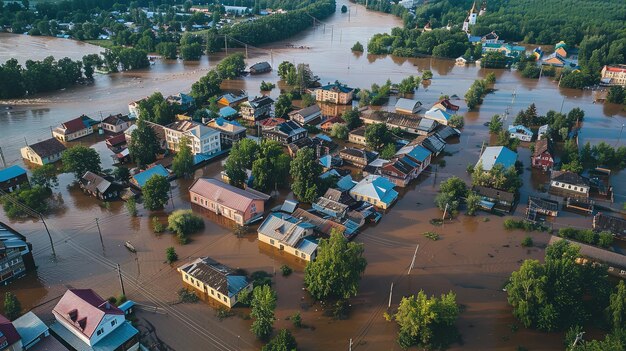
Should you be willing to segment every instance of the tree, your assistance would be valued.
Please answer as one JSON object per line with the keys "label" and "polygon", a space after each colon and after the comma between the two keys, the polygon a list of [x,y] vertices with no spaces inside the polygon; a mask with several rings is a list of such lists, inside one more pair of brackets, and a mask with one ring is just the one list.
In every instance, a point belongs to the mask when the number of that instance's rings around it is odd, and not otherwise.
{"label": "tree", "polygon": [[169,196],[170,184],[166,177],[159,175],[154,174],[151,178],[147,180],[145,184],[142,188],[143,203],[145,208],[152,211],[160,209],[169,201]]}
{"label": "tree", "polygon": [[352,108],[354,109],[347,110],[342,114],[342,118],[346,123],[347,129],[352,130],[358,127],[362,124],[362,120],[360,118],[360,114],[357,108]]}
{"label": "tree", "polygon": [[626,321],[626,283],[621,279],[610,296],[610,303],[608,309],[609,319],[609,323],[614,329],[623,328]]}
{"label": "tree", "polygon": [[262,81],[260,86],[260,90],[263,91],[270,91],[274,89],[276,87],[274,83]]}
{"label": "tree", "polygon": [[425,70],[422,75],[422,80],[428,80],[432,79],[433,75],[432,71],[428,70]]}
{"label": "tree", "polygon": [[388,129],[386,124],[382,123],[374,123],[366,126],[365,133],[365,138],[367,146],[375,150],[380,152],[385,146],[393,141],[391,133]]}
{"label": "tree", "polygon": [[394,144],[392,143],[388,143],[390,144],[385,145],[380,152],[380,158],[388,160],[394,157],[396,152],[396,148]]}
{"label": "tree", "polygon": [[196,61],[200,59],[202,55],[203,51],[201,44],[197,43],[193,43],[191,44],[185,45],[181,45],[179,49],[180,51],[180,57],[184,60]]}
{"label": "tree", "polygon": [[291,162],[290,169],[290,173],[293,180],[292,185],[292,190],[294,194],[300,201],[312,203],[316,200],[322,190],[318,188],[318,179],[322,172],[322,167],[317,160],[313,148],[304,148],[298,150],[295,157]]}
{"label": "tree", "polygon": [[405,349],[414,345],[429,348],[445,348],[455,339],[456,333],[455,324],[460,310],[456,300],[456,296],[452,291],[447,294],[442,294],[438,299],[434,296],[429,297],[421,289],[416,296],[403,297],[398,308],[398,311],[394,317],[400,328],[398,339],[400,346]]}
{"label": "tree", "polygon": [[285,329],[281,329],[275,337],[267,344],[263,346],[262,351],[291,351],[297,349],[297,343],[295,339],[289,330]]}
{"label": "tree", "polygon": [[178,260],[178,256],[176,252],[174,247],[168,247],[166,250],[166,261],[170,264]]}
{"label": "tree", "polygon": [[440,183],[440,192],[450,194],[454,198],[458,198],[465,197],[467,193],[467,186],[465,182],[458,177],[453,176]]}
{"label": "tree", "polygon": [[360,52],[360,53],[364,52],[364,48],[362,44],[358,41],[353,45],[354,46],[350,49],[354,52]]}
{"label": "tree", "polygon": [[194,156],[190,145],[191,141],[188,137],[185,136],[179,139],[179,150],[174,157],[172,163],[172,169],[175,174],[179,177],[185,177],[191,174],[193,170],[194,162]]}
{"label": "tree", "polygon": [[131,132],[131,139],[128,146],[129,152],[133,160],[140,168],[155,161],[157,153],[160,149],[158,140],[156,134],[152,128],[140,118],[137,122],[137,128]]}
{"label": "tree", "polygon": [[468,193],[466,199],[467,214],[471,216],[473,216],[479,208],[480,203],[482,199],[479,195],[472,191],[468,191]]}
{"label": "tree", "polygon": [[24,205],[38,213],[43,213],[47,212],[49,207],[47,200],[51,195],[50,189],[39,185],[35,185],[31,187],[23,187],[9,194],[4,195],[1,199],[6,214],[9,218],[13,218],[33,216],[33,212],[24,210]]}
{"label": "tree", "polygon": [[190,95],[197,101],[201,104],[205,102],[210,98],[220,93],[221,91],[220,86],[222,82],[222,78],[220,77],[219,73],[214,70],[210,70],[206,75],[202,77],[196,82],[192,86]]}
{"label": "tree", "polygon": [[251,169],[254,160],[260,158],[260,146],[254,141],[250,139],[242,139],[242,140],[235,142],[232,147],[229,156],[224,165],[225,172],[229,179],[229,184],[242,188],[247,179],[246,170]]}
{"label": "tree", "polygon": [[57,173],[56,167],[52,164],[47,164],[37,168],[33,170],[30,181],[32,185],[38,185],[46,188],[50,188],[58,186],[58,182]]}
{"label": "tree", "polygon": [[130,172],[128,168],[123,166],[119,166],[117,167],[116,167],[113,173],[115,178],[115,180],[125,183],[129,181],[130,176]]}
{"label": "tree", "polygon": [[17,298],[12,292],[6,292],[4,302],[4,312],[7,318],[12,321],[18,318],[21,314],[21,309],[22,309],[20,301]]}
{"label": "tree", "polygon": [[348,12],[348,9],[346,5],[342,5],[341,9],[341,13],[344,13]]}
{"label": "tree", "polygon": [[186,244],[188,240],[187,236],[200,230],[204,228],[204,222],[201,217],[194,214],[192,210],[177,210],[168,216],[168,229],[176,234],[178,239],[181,244]]}
{"label": "tree", "polygon": [[270,191],[286,184],[286,181],[289,175],[290,157],[283,152],[281,144],[275,141],[269,140],[265,140],[261,145],[259,158],[252,162],[252,175],[254,179],[254,188],[265,192]]}
{"label": "tree", "polygon": [[100,162],[100,157],[96,150],[82,145],[77,145],[65,150],[62,155],[62,162],[64,167],[64,171],[73,173],[76,179],[79,179],[88,171],[95,173],[99,173],[101,170]]}
{"label": "tree", "polygon": [[403,95],[409,94],[413,94],[419,85],[421,81],[420,77],[415,77],[411,75],[411,76],[408,77],[402,80],[398,86],[398,92]]}
{"label": "tree", "polygon": [[238,77],[245,70],[246,66],[244,61],[244,57],[242,53],[237,53],[229,55],[225,58],[217,65],[216,69],[221,79],[232,79]]}
{"label": "tree", "polygon": [[492,117],[489,123],[489,129],[490,133],[496,134],[500,132],[501,131],[503,126],[503,122],[500,116],[496,114],[497,115],[492,116]]}
{"label": "tree", "polygon": [[330,135],[333,137],[343,140],[347,139],[349,132],[349,130],[346,124],[340,123],[334,123],[331,129]]}
{"label": "tree", "polygon": [[308,107],[313,105],[316,103],[315,96],[314,96],[311,94],[302,94],[301,97],[301,103],[302,107]]}
{"label": "tree", "polygon": [[291,111],[292,102],[290,97],[289,94],[281,94],[274,105],[275,113],[275,117],[280,118],[284,117],[290,111]]}
{"label": "tree", "polygon": [[125,202],[125,206],[127,210],[132,217],[136,217],[137,216],[137,212],[136,201],[135,199],[131,197]]}
{"label": "tree", "polygon": [[620,104],[626,104],[626,93],[625,89],[620,86],[612,86],[609,90],[608,94],[607,95],[607,102],[611,103]]}
{"label": "tree", "polygon": [[289,73],[290,70],[293,69],[295,70],[295,66],[290,62],[288,61],[284,61],[279,64],[278,69],[278,75],[283,81],[287,81],[287,77]]}
{"label": "tree", "polygon": [[263,340],[268,339],[272,332],[275,319],[274,311],[276,307],[276,294],[269,285],[264,285],[262,286],[256,286],[253,291],[253,297],[251,303],[251,307],[252,307],[250,315],[254,320],[251,329],[254,335]]}
{"label": "tree", "polygon": [[355,242],[350,242],[344,237],[342,232],[333,228],[328,239],[321,239],[318,248],[318,252],[315,261],[311,262],[306,266],[305,271],[304,283],[313,297],[319,300],[325,300],[329,298],[334,298],[347,299],[357,294],[360,280],[363,273],[367,265],[367,261],[363,256],[363,245]]}
{"label": "tree", "polygon": [[436,195],[435,200],[434,200],[437,207],[442,211],[444,211],[448,214],[452,216],[458,214],[458,209],[460,205],[460,201],[459,198],[453,197],[451,193],[444,192],[440,192],[440,193]]}
{"label": "tree", "polygon": [[167,59],[176,59],[177,55],[177,47],[176,43],[170,42],[162,42],[156,45],[156,50],[158,54],[166,58]]}
{"label": "tree", "polygon": [[460,115],[454,114],[450,119],[448,125],[454,128],[463,128],[464,124],[464,120],[462,116]]}

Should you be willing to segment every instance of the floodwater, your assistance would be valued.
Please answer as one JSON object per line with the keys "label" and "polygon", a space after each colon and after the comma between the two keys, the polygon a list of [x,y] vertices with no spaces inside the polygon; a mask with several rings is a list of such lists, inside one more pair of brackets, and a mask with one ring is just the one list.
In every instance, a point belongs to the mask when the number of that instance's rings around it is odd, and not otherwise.
{"label": "floodwater", "polygon": [[[535,350],[562,349],[562,335],[540,333],[511,327],[518,324],[511,315],[502,287],[510,273],[526,258],[541,259],[548,236],[542,233],[530,234],[538,247],[527,249],[519,245],[526,233],[504,231],[501,217],[482,214],[473,218],[462,215],[438,228],[428,222],[442,214],[432,206],[439,181],[456,174],[469,181],[465,168],[477,160],[482,142],[490,140],[483,123],[512,104],[513,114],[534,101],[540,112],[581,107],[587,112],[580,140],[624,145],[619,133],[626,116],[617,106],[593,104],[592,92],[559,89],[549,79],[529,80],[520,78],[516,72],[498,70],[495,88],[478,111],[469,112],[459,100],[466,123],[461,139],[448,145],[445,166],[434,167],[406,190],[380,223],[362,232],[355,240],[364,244],[368,264],[358,296],[352,300],[350,320],[338,322],[324,315],[322,305],[312,303],[302,289],[303,265],[259,244],[253,232],[242,239],[233,235],[230,222],[202,212],[206,228],[193,236],[189,244],[181,247],[170,233],[152,233],[151,216],[158,216],[163,222],[173,209],[190,208],[187,189],[192,180],[174,180],[173,201],[162,211],[152,213],[140,209],[138,218],[130,218],[121,201],[105,206],[82,193],[68,173],[61,176],[56,192],[57,206],[47,219],[57,256],[52,256],[49,240],[41,222],[7,220],[2,212],[0,218],[26,235],[33,244],[38,271],[0,290],[16,292],[26,310],[32,309],[50,322],[50,310],[67,287],[91,287],[104,296],[117,295],[121,291],[115,265],[120,263],[126,294],[143,305],[157,307],[156,312],[139,312],[140,322],[163,344],[177,350],[248,350],[261,348],[249,331],[251,321],[239,317],[249,311],[236,307],[235,316],[219,321],[211,307],[204,303],[192,305],[176,304],[176,292],[182,285],[175,266],[165,263],[165,248],[174,245],[182,263],[207,254],[222,263],[252,272],[258,270],[276,272],[283,263],[295,268],[290,277],[274,276],[274,287],[279,295],[276,328],[291,328],[302,350],[347,349],[351,338],[355,350],[400,350],[395,340],[397,326],[384,320],[383,314],[388,308],[390,284],[394,283],[391,312],[403,296],[423,290],[432,295],[453,291],[464,308],[458,322],[463,344],[454,344],[452,350],[510,350],[522,346]],[[419,89],[415,97],[429,107],[442,94],[462,96],[473,81],[490,71],[471,66],[460,67],[448,60],[398,58],[352,54],[349,49],[357,40],[365,44],[372,35],[401,25],[399,18],[370,11],[340,0],[337,7],[345,4],[351,7],[350,19],[339,11],[327,20],[326,28],[319,27],[261,49],[248,48],[248,64],[268,60],[276,67],[283,60],[308,63],[322,83],[337,80],[359,87],[419,74],[428,68],[435,74],[432,83]],[[94,84],[23,100],[2,102],[14,108],[0,111],[0,144],[8,163],[21,163],[18,151],[25,143],[48,138],[50,127],[83,113],[97,118],[101,114],[126,112],[128,102],[158,91],[168,95],[185,90],[225,55],[217,54],[195,63],[163,61],[144,71],[133,71],[97,77]],[[90,45],[67,40],[0,34],[0,62],[12,57],[46,56],[64,51],[76,58],[98,49]],[[261,80],[277,82],[275,72],[224,82],[224,89],[244,89],[257,96]],[[539,172],[525,171],[522,204],[547,178]],[[565,213],[552,223],[556,229],[562,226],[591,227],[591,218]],[[95,136],[79,141],[96,147],[101,153],[105,169],[112,163],[100,137]],[[219,175],[221,164],[218,160],[196,171],[195,177]],[[613,177],[617,202],[625,201],[623,171]],[[300,310],[306,328],[295,330],[286,318]],[[428,230],[442,235],[440,241],[432,241],[421,235]],[[129,239],[138,250],[137,254],[129,253],[122,244]],[[529,150],[520,148],[520,160],[529,166]],[[407,274],[415,248],[419,244],[414,270]],[[285,44],[304,45],[311,49],[287,48]],[[518,205],[515,215],[522,215],[525,205]],[[102,239],[95,224],[98,217]]]}

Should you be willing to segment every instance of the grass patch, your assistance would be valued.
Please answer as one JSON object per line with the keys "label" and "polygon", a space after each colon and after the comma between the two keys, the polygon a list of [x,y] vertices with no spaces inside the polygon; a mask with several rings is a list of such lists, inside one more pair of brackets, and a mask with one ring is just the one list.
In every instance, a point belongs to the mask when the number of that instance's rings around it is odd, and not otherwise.
{"label": "grass patch", "polygon": [[431,240],[436,241],[440,239],[440,236],[436,233],[429,231],[422,234],[427,238]]}

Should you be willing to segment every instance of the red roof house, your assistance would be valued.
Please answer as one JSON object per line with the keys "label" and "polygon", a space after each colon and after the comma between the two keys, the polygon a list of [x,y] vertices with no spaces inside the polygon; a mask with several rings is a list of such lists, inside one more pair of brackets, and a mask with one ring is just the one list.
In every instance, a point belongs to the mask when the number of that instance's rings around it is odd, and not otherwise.
{"label": "red roof house", "polygon": [[[4,316],[0,314],[0,349],[4,350],[7,349],[15,349],[20,350],[22,349],[21,338],[19,334],[14,326],[11,321]],[[17,344],[15,348],[11,348],[11,346]]]}
{"label": "red roof house", "polygon": [[531,158],[533,168],[543,169],[544,171],[551,170],[554,164],[554,161],[552,149],[550,142],[547,138],[538,140],[535,144],[535,149]]}

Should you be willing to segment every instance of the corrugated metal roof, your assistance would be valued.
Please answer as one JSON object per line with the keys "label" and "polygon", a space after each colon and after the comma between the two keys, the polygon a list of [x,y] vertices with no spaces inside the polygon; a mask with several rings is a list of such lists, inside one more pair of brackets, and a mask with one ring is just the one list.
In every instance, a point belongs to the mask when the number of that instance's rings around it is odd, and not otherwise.
{"label": "corrugated metal roof", "polygon": [[198,178],[188,190],[213,201],[217,202],[226,207],[243,212],[247,210],[251,203],[255,200],[261,200],[266,201],[270,196],[257,192],[253,192],[235,187],[220,181],[221,180],[206,178]]}
{"label": "corrugated metal roof", "polygon": [[401,99],[398,99],[395,105],[395,109],[398,110],[398,109],[406,111],[417,112],[421,107],[421,102],[416,100],[409,99],[403,98],[399,98]]}
{"label": "corrugated metal roof", "polygon": [[23,315],[17,319],[13,321],[13,325],[19,334],[22,340],[22,345],[28,345],[38,338],[41,335],[45,333],[49,328],[31,311]]}
{"label": "corrugated metal roof", "polygon": [[398,194],[394,189],[394,184],[387,179],[378,175],[369,175],[358,183],[350,190],[350,194],[355,195],[359,195],[375,199],[388,204],[392,203],[397,198]]}
{"label": "corrugated metal roof", "polygon": [[506,169],[512,166],[514,166],[517,159],[517,154],[511,150],[503,146],[494,146],[492,147],[487,147],[481,156],[476,165],[482,163],[483,170],[488,171],[492,169],[496,164],[500,164]]}
{"label": "corrugated metal roof", "polygon": [[168,172],[162,164],[158,164],[151,167],[142,172],[139,173],[133,176],[133,178],[139,187],[143,187],[150,178],[155,175],[160,175],[168,178],[169,174]]}
{"label": "corrugated metal roof", "polygon": [[15,178],[24,174],[26,174],[26,172],[23,168],[18,165],[13,165],[0,171],[0,182],[4,182],[10,179]]}

